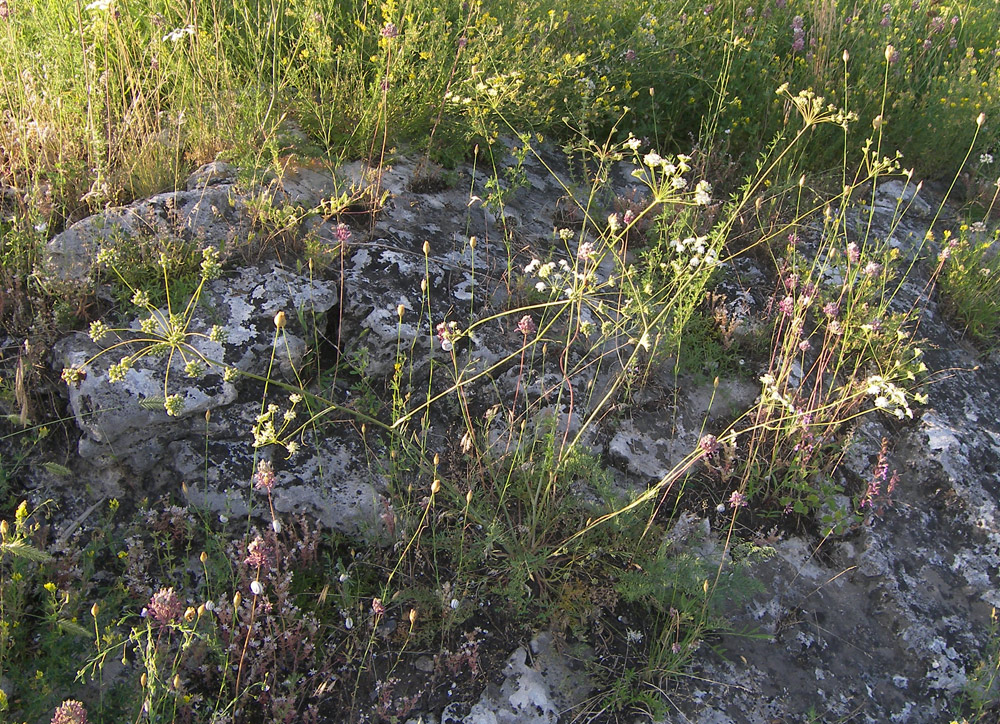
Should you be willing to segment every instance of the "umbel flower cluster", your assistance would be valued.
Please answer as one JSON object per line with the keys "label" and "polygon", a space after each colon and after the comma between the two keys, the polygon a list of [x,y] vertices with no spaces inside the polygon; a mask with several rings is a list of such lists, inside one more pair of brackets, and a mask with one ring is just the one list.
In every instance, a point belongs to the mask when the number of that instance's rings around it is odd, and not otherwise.
{"label": "umbel flower cluster", "polygon": [[[153,305],[147,292],[141,289],[132,288],[118,270],[119,256],[114,248],[104,248],[97,255],[98,263],[111,269],[132,292],[131,303],[144,314],[139,320],[136,328],[112,328],[99,319],[90,325],[89,335],[95,344],[107,345],[83,364],[64,368],[61,377],[66,384],[79,386],[87,377],[87,370],[94,361],[117,350],[128,350],[117,362],[109,365],[107,375],[111,383],[122,383],[138,361],[146,357],[167,357],[166,371],[163,385],[163,405],[168,415],[179,416],[184,410],[183,398],[178,394],[170,394],[169,377],[173,368],[180,368],[187,378],[198,378],[211,368],[221,365],[220,361],[209,359],[197,345],[200,339],[216,344],[225,343],[227,334],[221,326],[214,325],[206,332],[194,331],[194,311],[206,283],[219,277],[222,271],[219,249],[209,246],[202,250],[199,284],[181,313],[173,310],[168,289],[166,310]],[[166,254],[160,254],[159,264],[166,278],[170,264]],[[235,375],[235,370],[224,366],[223,377],[229,382]]]}

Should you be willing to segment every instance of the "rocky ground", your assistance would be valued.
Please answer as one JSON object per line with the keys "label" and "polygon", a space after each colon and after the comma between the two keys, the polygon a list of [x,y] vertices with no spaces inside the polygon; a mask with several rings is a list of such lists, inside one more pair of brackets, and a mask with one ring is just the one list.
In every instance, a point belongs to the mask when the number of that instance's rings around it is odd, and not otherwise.
{"label": "rocky ground", "polygon": [[[973,349],[944,319],[932,294],[924,303],[921,329],[932,380],[929,403],[911,422],[867,415],[857,428],[839,473],[848,479],[868,480],[886,437],[890,467],[900,475],[892,504],[850,531],[826,536],[818,524],[807,530],[775,532],[765,541],[777,554],[753,569],[762,591],[726,611],[733,632],[703,643],[690,668],[663,694],[671,712],[663,722],[767,724],[774,722],[946,722],[973,668],[991,649],[990,610],[999,603],[1000,528],[996,507],[1000,482],[1000,356]],[[417,165],[401,158],[377,180],[389,195],[386,207],[370,225],[359,216],[345,251],[343,284],[286,261],[247,263],[209,286],[195,328],[221,324],[230,332],[225,343],[204,341],[203,353],[256,376],[268,373],[274,314],[286,311],[291,343],[279,375],[291,382],[318,331],[346,357],[364,355],[363,375],[391,376],[397,344],[430,349],[418,319],[421,281],[429,271],[436,315],[481,304],[477,314],[503,309],[511,296],[511,272],[552,244],[552,230],[565,215],[565,189],[531,156],[524,166],[527,185],[509,197],[503,220],[483,205],[485,176],[463,166],[452,182],[429,183]],[[192,502],[228,515],[244,515],[253,462],[247,431],[260,407],[260,383],[208,374],[195,384],[176,378],[186,404],[180,418],[138,406],[138,400],[162,394],[163,367],[151,367],[112,387],[98,365],[88,378],[65,392],[80,435],[62,461],[73,473],[67,478],[36,471],[30,483],[33,498],[57,497],[71,524],[98,499],[175,491],[182,480]],[[251,199],[238,190],[232,170],[218,163],[193,175],[186,190],[159,196],[85,220],[51,240],[48,273],[67,281],[87,277],[97,246],[131,234],[161,232],[206,239],[249,238]],[[481,674],[482,694],[441,709],[411,714],[410,724],[574,721],[600,710],[577,650],[542,630],[525,646],[512,641],[505,668]],[[278,512],[308,512],[333,531],[377,536],[387,483],[354,425],[327,427],[322,443],[298,453],[294,466],[274,457],[280,481],[274,499]],[[664,415],[658,392],[641,393],[613,428],[597,429],[587,441],[625,484],[644,486],[662,477],[695,443],[708,410],[711,385],[693,380],[678,391],[676,415]],[[917,199],[902,224],[894,225],[892,210],[902,185],[880,187],[873,228],[876,236],[891,236],[903,254],[914,254],[934,216],[933,193]],[[275,202],[314,206],[337,188],[329,172],[300,166],[271,188]],[[722,382],[710,409],[721,419],[752,404],[759,390],[751,375]],[[61,339],[51,354],[54,369],[82,363],[100,349],[85,334]],[[686,519],[690,528],[710,534],[698,543],[705,555],[720,556],[725,523],[710,512],[691,511]],[[511,336],[498,328],[476,340],[480,365],[487,366],[508,354]],[[315,217],[303,232],[332,243],[339,233],[336,221]],[[898,300],[908,305],[925,293],[923,282],[930,270],[920,265]],[[360,163],[337,171],[340,181],[371,182]],[[413,357],[417,373],[429,365],[429,352]],[[624,173],[616,182],[621,196],[632,192]],[[335,383],[330,390],[346,399],[350,386]],[[660,389],[673,388],[673,376],[664,371]],[[744,267],[742,280],[767,272]]]}

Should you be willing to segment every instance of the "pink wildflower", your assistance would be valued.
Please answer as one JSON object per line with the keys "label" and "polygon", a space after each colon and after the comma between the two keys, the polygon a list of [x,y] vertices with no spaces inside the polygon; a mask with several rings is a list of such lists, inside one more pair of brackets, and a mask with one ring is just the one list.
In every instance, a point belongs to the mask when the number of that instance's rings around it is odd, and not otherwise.
{"label": "pink wildflower", "polygon": [[82,703],[76,700],[66,700],[57,708],[51,720],[50,724],[87,724],[87,713]]}
{"label": "pink wildflower", "polygon": [[256,490],[270,494],[275,484],[275,475],[272,464],[267,461],[263,461],[258,464],[257,472],[253,475],[253,483]]}
{"label": "pink wildflower", "polygon": [[710,434],[708,435],[704,435],[699,442],[699,447],[707,457],[711,457],[718,453],[721,446],[716,437]]}
{"label": "pink wildflower", "polygon": [[184,610],[184,604],[177,595],[172,587],[170,588],[162,588],[152,596],[147,608],[148,615],[152,616],[155,621],[162,625],[168,624],[180,618]]}
{"label": "pink wildflower", "polygon": [[748,506],[748,502],[746,496],[738,490],[734,490],[730,495],[729,502],[730,507],[734,509]]}
{"label": "pink wildflower", "polygon": [[259,534],[248,546],[248,554],[244,561],[245,564],[257,570],[267,570],[270,566],[272,553],[271,548],[268,544]]}
{"label": "pink wildflower", "polygon": [[534,333],[537,328],[533,320],[530,315],[524,315],[519,321],[517,327],[520,332],[525,336],[527,336]]}

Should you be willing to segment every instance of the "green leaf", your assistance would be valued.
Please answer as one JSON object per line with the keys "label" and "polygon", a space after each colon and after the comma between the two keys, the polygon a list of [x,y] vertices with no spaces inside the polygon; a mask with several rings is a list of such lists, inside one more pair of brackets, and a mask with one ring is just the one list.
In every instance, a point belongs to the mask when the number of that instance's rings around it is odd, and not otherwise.
{"label": "green leaf", "polygon": [[76,635],[81,637],[88,638],[94,634],[89,631],[76,622],[61,617],[57,622],[58,628],[68,633]]}
{"label": "green leaf", "polygon": [[25,558],[32,561],[41,563],[51,561],[53,557],[41,550],[21,540],[11,541],[0,543],[0,550],[6,553],[10,553],[15,556]]}
{"label": "green leaf", "polygon": [[148,397],[141,400],[138,402],[140,408],[148,410],[153,410],[162,411],[166,400],[162,397],[157,396],[155,397]]}
{"label": "green leaf", "polygon": [[66,477],[72,474],[72,471],[68,468],[60,464],[53,462],[46,462],[41,465],[48,472],[62,477]]}

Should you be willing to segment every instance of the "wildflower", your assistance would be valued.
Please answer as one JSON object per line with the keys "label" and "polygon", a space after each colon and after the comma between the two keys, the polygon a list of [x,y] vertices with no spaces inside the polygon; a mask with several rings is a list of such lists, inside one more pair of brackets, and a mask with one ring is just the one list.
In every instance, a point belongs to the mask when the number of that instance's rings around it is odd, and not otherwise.
{"label": "wildflower", "polygon": [[637,57],[635,51],[630,48],[625,51],[624,57],[625,62],[631,62],[635,61],[636,57]]}
{"label": "wildflower", "polygon": [[840,309],[838,304],[835,302],[829,302],[822,307],[822,311],[824,315],[831,319],[836,318],[839,314]]}
{"label": "wildflower", "polygon": [[84,369],[80,367],[70,367],[62,369],[61,378],[67,385],[75,385],[78,389],[81,382],[86,379],[86,373]]}
{"label": "wildflower", "polygon": [[873,261],[869,261],[866,265],[863,270],[864,275],[869,277],[877,275],[882,269],[881,265]]}
{"label": "wildflower", "polygon": [[629,644],[636,644],[641,643],[644,637],[643,632],[629,628],[626,631],[626,639]]}
{"label": "wildflower", "polygon": [[166,625],[179,618],[183,614],[184,606],[172,587],[170,588],[162,588],[157,593],[153,595],[146,609],[149,616],[162,625]]}
{"label": "wildflower", "polygon": [[979,159],[980,163],[984,165],[988,165],[992,164],[994,160],[993,156],[989,153],[982,153]]}
{"label": "wildflower", "polygon": [[398,37],[399,33],[397,26],[393,23],[389,22],[382,28],[381,33],[382,37],[388,40]]}
{"label": "wildflower", "polygon": [[847,254],[848,258],[851,263],[858,263],[860,256],[860,251],[856,243],[852,242],[847,245]]}
{"label": "wildflower", "polygon": [[188,25],[181,28],[176,28],[163,36],[162,41],[176,44],[186,36],[193,36],[195,33],[195,29],[193,25]]}
{"label": "wildflower", "polygon": [[802,340],[799,344],[799,349],[803,352],[807,352],[811,347],[811,343],[807,340]]}
{"label": "wildflower", "polygon": [[674,642],[671,647],[671,650],[674,655],[677,655],[681,653],[682,648],[680,642]]}
{"label": "wildflower", "polygon": [[372,599],[372,609],[376,616],[381,616],[385,614],[386,610],[384,605],[380,598],[376,597]]}
{"label": "wildflower", "polygon": [[707,457],[711,457],[718,453],[721,446],[717,438],[713,435],[703,435],[699,442],[699,447]]}
{"label": "wildflower", "polygon": [[648,152],[643,158],[644,163],[651,168],[655,168],[664,164],[664,159],[655,152]]}
{"label": "wildflower", "polygon": [[734,509],[748,506],[748,502],[746,496],[738,490],[734,490],[729,497],[729,506]]}
{"label": "wildflower", "polygon": [[76,700],[66,700],[57,708],[51,720],[50,724],[87,724],[87,713],[82,703]]}
{"label": "wildflower", "polygon": [[272,551],[270,545],[259,535],[252,540],[248,546],[248,554],[244,561],[245,564],[259,571],[268,569],[271,563]]}
{"label": "wildflower", "polygon": [[641,141],[633,136],[630,136],[625,143],[628,148],[633,151],[637,151],[641,145]]}
{"label": "wildflower", "polygon": [[609,229],[613,232],[617,231],[621,228],[621,224],[619,218],[617,214],[610,214],[607,220]]}
{"label": "wildflower", "polygon": [[90,326],[89,335],[94,342],[97,343],[109,333],[109,328],[101,321],[97,320],[92,322]]}
{"label": "wildflower", "polygon": [[711,203],[711,186],[707,181],[703,180],[696,185],[694,196],[695,204],[704,206]]}
{"label": "wildflower", "polygon": [[178,416],[183,412],[184,406],[184,399],[178,394],[177,394],[167,396],[164,402],[164,407],[169,417],[170,416]]}
{"label": "wildflower", "polygon": [[529,315],[524,315],[519,321],[517,327],[520,332],[525,336],[532,334],[537,330],[536,326],[531,316]]}
{"label": "wildflower", "polygon": [[455,323],[449,323],[441,322],[436,327],[436,332],[443,351],[451,351],[454,347],[452,339],[452,334],[455,328]]}
{"label": "wildflower", "polygon": [[287,316],[284,311],[278,311],[273,318],[273,322],[276,328],[280,330],[284,328],[287,324]]}
{"label": "wildflower", "polygon": [[780,301],[778,305],[779,310],[785,317],[792,317],[794,306],[794,298],[789,295]]}
{"label": "wildflower", "polygon": [[345,243],[350,240],[352,233],[349,227],[343,223],[339,223],[336,228],[335,235],[337,240],[342,243]]}
{"label": "wildflower", "polygon": [[577,255],[578,259],[585,261],[593,259],[595,252],[595,246],[590,242],[584,242],[579,245]]}
{"label": "wildflower", "polygon": [[85,6],[85,11],[106,12],[111,8],[112,0],[96,0]]}

